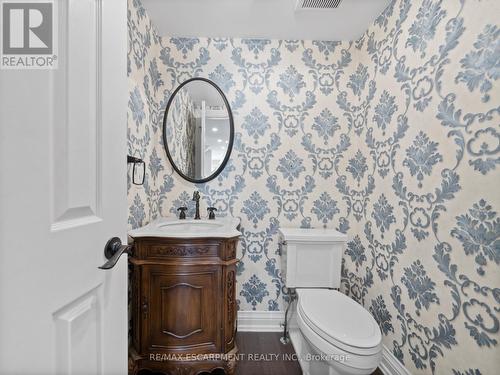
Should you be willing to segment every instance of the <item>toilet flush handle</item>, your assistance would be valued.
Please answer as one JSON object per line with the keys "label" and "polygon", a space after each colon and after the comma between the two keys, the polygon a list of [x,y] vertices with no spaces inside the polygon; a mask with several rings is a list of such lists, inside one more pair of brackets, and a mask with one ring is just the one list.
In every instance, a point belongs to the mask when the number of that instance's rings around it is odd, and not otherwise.
{"label": "toilet flush handle", "polygon": [[283,255],[282,252],[282,248],[286,246],[287,246],[287,241],[283,240],[278,243],[279,244],[278,249],[278,255]]}

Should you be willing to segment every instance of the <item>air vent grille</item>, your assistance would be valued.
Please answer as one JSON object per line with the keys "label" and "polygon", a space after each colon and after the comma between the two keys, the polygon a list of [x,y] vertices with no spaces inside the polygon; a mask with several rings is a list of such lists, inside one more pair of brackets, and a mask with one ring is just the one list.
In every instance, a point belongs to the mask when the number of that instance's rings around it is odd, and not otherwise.
{"label": "air vent grille", "polygon": [[342,1],[343,0],[297,0],[297,8],[298,10],[303,9],[334,9],[338,7]]}

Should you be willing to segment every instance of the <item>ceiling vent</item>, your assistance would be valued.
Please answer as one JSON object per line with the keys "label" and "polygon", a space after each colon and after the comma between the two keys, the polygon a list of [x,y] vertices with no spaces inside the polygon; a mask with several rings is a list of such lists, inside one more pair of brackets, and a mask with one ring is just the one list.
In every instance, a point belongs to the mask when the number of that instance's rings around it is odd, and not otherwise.
{"label": "ceiling vent", "polygon": [[342,1],[343,0],[297,0],[296,9],[297,10],[313,10],[330,9],[334,9],[338,8]]}

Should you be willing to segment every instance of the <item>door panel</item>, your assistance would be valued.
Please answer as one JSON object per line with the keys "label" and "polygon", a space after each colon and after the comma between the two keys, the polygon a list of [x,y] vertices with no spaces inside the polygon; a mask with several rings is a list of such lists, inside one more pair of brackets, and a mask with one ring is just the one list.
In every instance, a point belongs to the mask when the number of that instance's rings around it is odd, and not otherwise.
{"label": "door panel", "polygon": [[[168,286],[160,286],[160,304],[161,316],[160,320],[161,324],[160,328],[160,332],[181,340],[187,338],[192,335],[202,332],[203,312],[203,295],[204,293],[203,286],[183,282]],[[185,306],[189,306],[190,313],[186,315]],[[183,317],[178,320],[177,317]]]}
{"label": "door panel", "polygon": [[53,79],[51,83],[52,95],[52,110],[53,120],[51,130],[52,143],[51,150],[51,184],[53,207],[53,216],[52,229],[56,230],[90,223],[101,220],[102,180],[101,176],[102,152],[101,147],[102,127],[100,108],[102,82],[101,59],[100,51],[102,38],[101,27],[102,9],[100,0],[58,1],[59,59],[59,69],[53,72]]}
{"label": "door panel", "polygon": [[[101,360],[100,355],[100,337],[102,333],[101,320],[99,308],[100,298],[99,294],[100,290],[100,286],[93,290],[54,313],[56,345],[56,371],[60,374],[73,374],[78,373],[83,374],[86,370],[90,374],[98,374],[100,371]],[[93,350],[88,350],[88,348],[93,348]]]}
{"label": "door panel", "polygon": [[0,333],[0,374],[86,374],[127,374],[127,266],[125,257],[109,272],[96,268],[104,263],[103,247],[109,238],[115,236],[126,239],[126,119],[127,97],[126,65],[127,37],[127,5],[125,0],[55,0],[58,38],[58,70],[0,70]]}
{"label": "door panel", "polygon": [[147,321],[149,333],[149,342],[147,346],[150,352],[160,349],[173,352],[189,351],[190,353],[205,352],[218,352],[220,348],[220,331],[219,322],[220,306],[215,302],[219,299],[220,287],[220,267],[216,266],[146,266],[150,284],[149,295],[149,317]]}

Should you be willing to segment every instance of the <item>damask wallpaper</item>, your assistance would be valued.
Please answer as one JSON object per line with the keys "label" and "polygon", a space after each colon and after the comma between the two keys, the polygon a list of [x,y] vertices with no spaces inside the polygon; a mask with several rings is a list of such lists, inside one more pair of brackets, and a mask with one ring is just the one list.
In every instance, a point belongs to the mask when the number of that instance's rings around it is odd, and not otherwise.
{"label": "damask wallpaper", "polygon": [[[129,153],[144,158],[149,168],[143,188],[129,184],[129,227],[139,227],[159,216],[174,216],[178,206],[189,204],[194,188],[201,191],[205,206],[216,205],[219,214],[241,217],[243,234],[239,249],[238,290],[240,310],[280,310],[288,299],[281,277],[277,230],[278,226],[333,227],[349,234],[342,273],[343,291],[366,307],[379,322],[387,348],[414,374],[496,374],[499,356],[500,270],[500,171],[500,89],[500,30],[497,23],[500,3],[493,0],[395,0],[357,42],[158,37],[139,0],[129,0]],[[180,179],[169,166],[162,143],[162,114],[169,95],[178,84],[193,76],[204,76],[216,82],[226,94],[235,116],[236,140],[230,163],[216,180],[196,186]]]}

